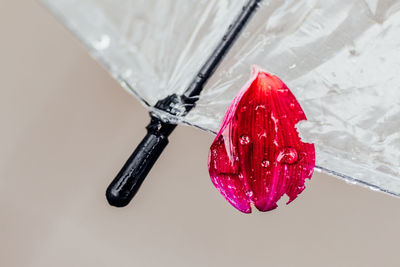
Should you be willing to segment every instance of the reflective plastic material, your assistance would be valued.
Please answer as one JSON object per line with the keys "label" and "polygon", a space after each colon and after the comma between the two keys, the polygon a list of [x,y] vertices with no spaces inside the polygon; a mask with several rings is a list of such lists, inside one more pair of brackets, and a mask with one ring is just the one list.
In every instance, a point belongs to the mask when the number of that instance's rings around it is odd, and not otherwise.
{"label": "reflective plastic material", "polygon": [[[300,103],[308,119],[297,126],[303,140],[316,143],[317,168],[352,182],[356,182],[400,196],[400,75],[400,0],[339,0],[335,1],[301,0],[264,0],[260,8],[207,85],[194,109],[185,117],[173,117],[156,110],[160,117],[196,126],[215,133],[231,101],[248,79],[248,73],[251,65],[256,64],[281,78],[289,87]],[[158,100],[172,93],[182,93],[220,39],[231,22],[244,4],[245,0],[127,0],[123,1],[103,0],[44,0],[48,7],[87,45],[93,56],[103,63],[116,79],[150,108]]]}

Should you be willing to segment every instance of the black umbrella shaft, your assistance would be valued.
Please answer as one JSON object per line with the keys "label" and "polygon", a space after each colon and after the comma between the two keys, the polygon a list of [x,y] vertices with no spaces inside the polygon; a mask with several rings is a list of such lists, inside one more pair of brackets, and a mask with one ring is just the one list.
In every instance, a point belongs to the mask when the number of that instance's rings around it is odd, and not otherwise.
{"label": "black umbrella shaft", "polygon": [[[106,196],[109,203],[114,206],[121,207],[127,205],[137,192],[145,178],[157,160],[168,143],[168,137],[175,128],[177,124],[164,122],[151,113],[151,121],[147,128],[147,134],[124,165],[107,189]],[[158,101],[155,106],[156,109],[164,111],[176,116],[184,116],[193,108],[204,86],[226,54],[252,15],[256,10],[258,5],[261,0],[249,0],[242,10],[240,14],[230,26],[223,38],[192,81],[182,96],[174,94]]]}
{"label": "black umbrella shaft", "polygon": [[189,86],[183,94],[183,98],[189,102],[193,101],[193,103],[198,100],[198,98],[204,86],[208,80],[212,75],[237,38],[251,17],[255,12],[261,0],[249,0],[243,8],[240,14],[235,20],[229,27],[223,38],[214,50],[211,55],[207,60]]}

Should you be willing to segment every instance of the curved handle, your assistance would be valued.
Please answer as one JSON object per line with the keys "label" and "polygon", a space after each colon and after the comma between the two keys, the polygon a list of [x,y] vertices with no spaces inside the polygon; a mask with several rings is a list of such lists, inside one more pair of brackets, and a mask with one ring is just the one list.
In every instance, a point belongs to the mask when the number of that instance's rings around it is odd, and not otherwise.
{"label": "curved handle", "polygon": [[141,142],[129,158],[115,178],[106,190],[106,196],[110,205],[117,207],[123,207],[128,204],[137,192],[149,172],[161,154],[168,143],[168,136],[177,125],[163,123],[159,119],[152,117],[152,121],[147,128],[148,132]]}

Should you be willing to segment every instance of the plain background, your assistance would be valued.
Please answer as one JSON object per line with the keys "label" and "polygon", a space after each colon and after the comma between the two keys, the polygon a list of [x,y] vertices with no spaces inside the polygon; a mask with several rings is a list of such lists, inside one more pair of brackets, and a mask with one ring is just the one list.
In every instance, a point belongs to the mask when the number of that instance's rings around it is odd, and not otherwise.
{"label": "plain background", "polygon": [[31,1],[0,0],[0,123],[0,266],[8,267],[139,266],[390,266],[399,266],[400,230],[400,199],[346,183],[335,178],[317,173],[307,184],[307,190],[289,206],[282,205],[274,212],[244,215],[232,208],[219,194],[209,180],[207,169],[207,154],[214,136],[196,129],[180,125],[171,137],[169,145],[145,182],[131,205],[120,210],[107,205],[104,195],[105,188],[145,133],[144,126],[150,121],[145,108],[125,91],[87,53],[84,47],[39,4]]}

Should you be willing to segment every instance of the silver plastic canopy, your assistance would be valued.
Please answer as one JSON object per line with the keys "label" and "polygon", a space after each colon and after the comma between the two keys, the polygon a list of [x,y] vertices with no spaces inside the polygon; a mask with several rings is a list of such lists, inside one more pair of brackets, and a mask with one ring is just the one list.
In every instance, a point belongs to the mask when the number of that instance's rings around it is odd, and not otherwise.
{"label": "silver plastic canopy", "polygon": [[338,0],[334,1],[302,0],[264,0],[258,11],[208,83],[194,109],[186,117],[177,117],[152,108],[157,101],[173,93],[182,94],[246,1],[239,0],[42,0],[63,23],[83,41],[90,51],[128,91],[135,95],[145,105],[163,119],[195,126],[211,132],[216,132],[229,103],[249,77],[251,65],[256,64],[280,77],[291,89],[299,101],[308,117],[308,121],[299,123],[298,128],[303,140],[316,143],[317,168],[351,182],[357,183],[400,196],[400,0]]}

